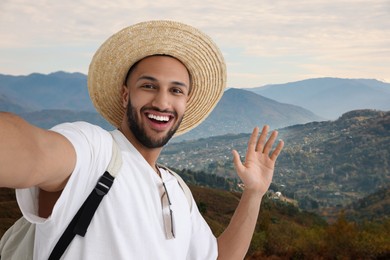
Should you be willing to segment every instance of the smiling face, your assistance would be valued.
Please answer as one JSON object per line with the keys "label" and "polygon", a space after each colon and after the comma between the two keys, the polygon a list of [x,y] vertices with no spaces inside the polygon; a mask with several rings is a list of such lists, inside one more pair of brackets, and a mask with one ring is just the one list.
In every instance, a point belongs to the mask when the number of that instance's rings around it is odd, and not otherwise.
{"label": "smiling face", "polygon": [[159,148],[165,145],[174,134],[180,125],[183,118],[190,89],[190,80],[188,72],[186,68],[181,62],[174,58],[166,56],[152,56],[143,59],[134,66],[131,70],[126,83],[127,87],[124,87],[123,101],[126,108],[127,123],[131,133],[140,144],[148,148]]}

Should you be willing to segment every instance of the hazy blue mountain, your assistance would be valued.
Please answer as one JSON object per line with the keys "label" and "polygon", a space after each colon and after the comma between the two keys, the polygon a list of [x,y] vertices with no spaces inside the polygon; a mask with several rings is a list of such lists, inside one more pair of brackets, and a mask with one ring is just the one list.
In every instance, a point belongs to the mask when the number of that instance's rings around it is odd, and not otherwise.
{"label": "hazy blue mountain", "polygon": [[0,111],[8,111],[18,113],[25,112],[29,110],[27,107],[19,104],[4,94],[1,94],[0,92]]}
{"label": "hazy blue mountain", "polygon": [[77,111],[95,111],[89,97],[87,87],[87,80],[86,75],[79,73],[56,72],[47,75],[35,73],[25,76],[13,76],[0,74],[0,95],[4,95],[14,103],[20,104],[18,106],[24,107],[26,111],[36,111],[44,109],[67,109]]}
{"label": "hazy blue mountain", "polygon": [[178,137],[175,141],[187,139],[195,139],[204,137],[228,134],[246,133],[250,133],[255,126],[262,126],[267,123],[272,128],[279,128],[291,125],[324,120],[310,111],[294,105],[280,103],[252,92],[241,89],[228,89],[224,94],[220,101],[210,115],[204,122],[194,129],[181,137]]}
{"label": "hazy blue mountain", "polygon": [[[221,100],[207,119],[198,127],[186,134],[175,139],[175,141],[194,139],[225,134],[248,133],[256,126],[268,124],[273,128],[277,128],[314,121],[321,121],[339,116],[344,112],[359,108],[390,110],[390,84],[374,80],[322,78],[278,85],[271,85],[254,89],[230,89],[225,92]],[[96,113],[88,95],[86,75],[79,73],[56,72],[47,75],[35,73],[25,76],[13,76],[0,74],[0,110],[22,113],[40,126],[45,127],[55,123],[73,119],[86,119],[90,118],[95,122],[101,123],[92,117],[76,114],[81,111]],[[103,120],[101,127],[107,127],[107,123]],[[44,116],[38,114],[42,112],[47,118],[43,120]],[[65,113],[66,109],[70,113]]]}
{"label": "hazy blue mountain", "polygon": [[[109,123],[96,118],[96,112],[91,103],[87,90],[86,75],[75,73],[57,72],[46,75],[34,73],[27,76],[18,76],[0,75],[0,109],[21,114],[29,121],[41,127],[48,128],[58,123],[67,121],[84,120],[99,124],[105,128],[109,128]],[[323,120],[309,111],[297,106],[280,103],[251,92],[240,89],[231,89],[226,91],[218,105],[207,120],[191,132],[178,138],[177,140],[194,139],[231,133],[247,133],[252,131],[253,127],[268,124],[273,128],[278,128],[290,125]]]}
{"label": "hazy blue mountain", "polygon": [[19,115],[29,122],[42,128],[48,129],[56,125],[61,123],[68,122],[85,121],[99,126],[103,128],[111,131],[114,127],[105,120],[100,114],[96,112],[84,111],[60,110],[41,110],[39,111],[30,112],[24,113],[19,113]]}
{"label": "hazy blue mountain", "polygon": [[371,79],[351,79],[329,78],[318,78],[283,84],[268,85],[261,87],[250,89],[246,89],[261,95],[284,103],[293,104],[307,109],[318,115],[328,119],[336,119],[344,113],[348,111],[359,109],[376,109],[385,111],[390,110],[390,84]]}

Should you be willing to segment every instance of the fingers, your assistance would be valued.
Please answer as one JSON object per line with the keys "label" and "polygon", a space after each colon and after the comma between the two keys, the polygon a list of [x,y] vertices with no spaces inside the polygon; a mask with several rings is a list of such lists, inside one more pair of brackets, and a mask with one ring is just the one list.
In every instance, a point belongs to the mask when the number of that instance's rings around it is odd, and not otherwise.
{"label": "fingers", "polygon": [[270,126],[267,125],[263,126],[263,128],[259,138],[257,142],[257,145],[255,151],[263,152],[265,141],[266,143],[267,134],[268,136],[269,127]]}
{"label": "fingers", "polygon": [[276,161],[276,160],[280,153],[283,148],[284,144],[285,143],[281,140],[280,140],[277,146],[273,152],[272,153],[270,157],[270,158],[272,161]]}
{"label": "fingers", "polygon": [[277,131],[273,131],[270,136],[268,140],[265,145],[264,150],[263,148],[263,153],[268,154],[269,154],[278,135],[278,132]]}
{"label": "fingers", "polygon": [[253,150],[253,149],[257,152],[263,153],[268,155],[268,154],[272,153],[270,156],[271,160],[275,161],[278,156],[280,153],[284,145],[284,142],[280,140],[277,146],[273,152],[271,152],[273,146],[276,140],[278,135],[278,131],[273,131],[270,136],[268,140],[267,139],[268,132],[269,130],[269,126],[265,125],[262,130],[258,139],[256,141],[259,130],[257,126],[253,131],[248,144],[248,150]]}
{"label": "fingers", "polygon": [[252,132],[252,133],[248,142],[248,151],[255,150],[257,150],[256,146],[258,133],[259,132],[259,128],[257,127],[255,127],[253,131]]}

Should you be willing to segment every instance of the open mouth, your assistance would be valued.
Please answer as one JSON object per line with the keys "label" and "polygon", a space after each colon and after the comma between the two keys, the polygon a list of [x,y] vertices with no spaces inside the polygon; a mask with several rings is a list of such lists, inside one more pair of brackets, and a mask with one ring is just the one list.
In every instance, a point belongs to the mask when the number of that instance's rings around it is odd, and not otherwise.
{"label": "open mouth", "polygon": [[169,122],[172,117],[173,116],[165,115],[157,115],[149,113],[146,114],[146,115],[152,122],[160,124],[164,124]]}

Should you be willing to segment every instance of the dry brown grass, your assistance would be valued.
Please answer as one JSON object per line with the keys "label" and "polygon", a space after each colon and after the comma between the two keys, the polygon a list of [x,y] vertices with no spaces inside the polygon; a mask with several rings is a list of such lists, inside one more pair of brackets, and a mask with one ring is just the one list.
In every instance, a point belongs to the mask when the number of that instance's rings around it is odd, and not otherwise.
{"label": "dry brown grass", "polygon": [[7,229],[19,218],[21,217],[21,213],[17,204],[15,196],[15,193],[13,189],[4,188],[0,188],[0,237],[4,234]]}

